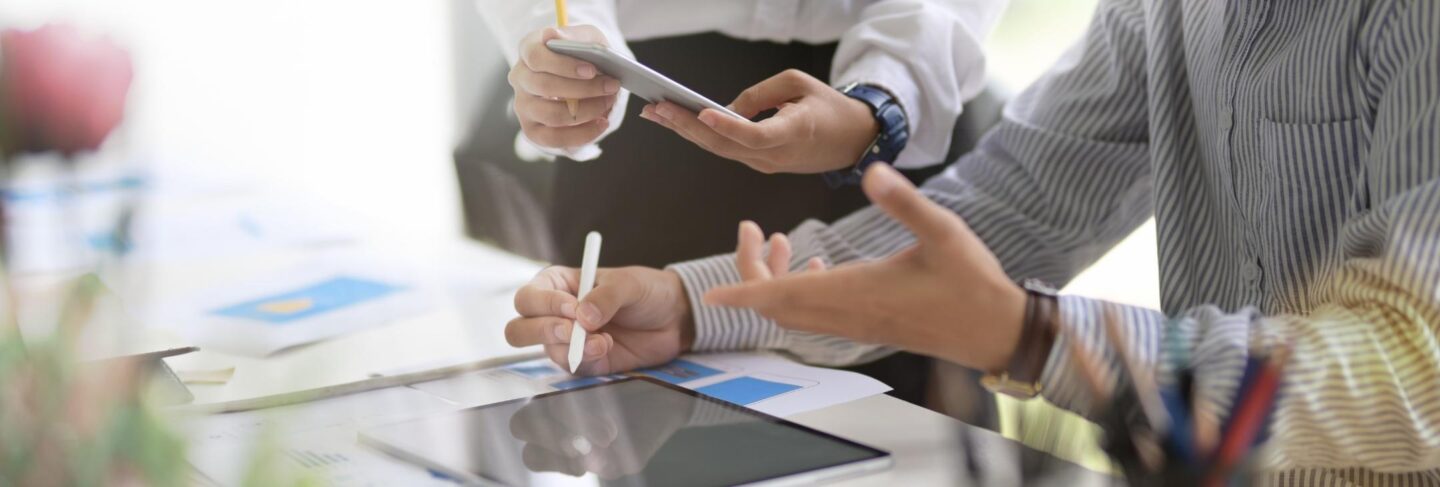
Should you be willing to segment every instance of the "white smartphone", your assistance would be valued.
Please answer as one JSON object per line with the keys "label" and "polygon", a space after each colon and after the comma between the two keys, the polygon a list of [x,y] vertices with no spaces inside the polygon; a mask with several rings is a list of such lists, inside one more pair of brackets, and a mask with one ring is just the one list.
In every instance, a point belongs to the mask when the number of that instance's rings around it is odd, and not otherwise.
{"label": "white smartphone", "polygon": [[598,44],[557,39],[548,41],[545,45],[554,52],[586,61],[595,65],[600,72],[618,79],[623,87],[645,100],[654,103],[669,101],[697,113],[707,107],[740,119],[745,119],[724,106],[713,101],[637,62]]}

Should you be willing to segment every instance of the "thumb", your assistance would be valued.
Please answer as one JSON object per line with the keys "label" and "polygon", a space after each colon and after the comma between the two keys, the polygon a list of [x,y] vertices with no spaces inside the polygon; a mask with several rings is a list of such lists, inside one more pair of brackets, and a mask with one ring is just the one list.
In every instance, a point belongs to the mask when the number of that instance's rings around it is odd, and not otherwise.
{"label": "thumb", "polygon": [[807,75],[794,69],[784,71],[746,89],[731,103],[730,108],[737,113],[746,118],[753,118],[758,114],[769,109],[775,108],[786,102],[800,98],[804,93]]}
{"label": "thumb", "polygon": [[637,304],[646,294],[642,284],[633,274],[623,269],[603,269],[598,271],[594,287],[577,306],[576,315],[581,326],[589,332],[594,332],[608,324],[613,317],[624,308]]}
{"label": "thumb", "polygon": [[905,178],[886,163],[874,163],[867,169],[862,181],[862,188],[869,199],[884,212],[908,228],[917,238],[922,245],[942,244],[967,231],[964,222],[950,210],[930,200]]}

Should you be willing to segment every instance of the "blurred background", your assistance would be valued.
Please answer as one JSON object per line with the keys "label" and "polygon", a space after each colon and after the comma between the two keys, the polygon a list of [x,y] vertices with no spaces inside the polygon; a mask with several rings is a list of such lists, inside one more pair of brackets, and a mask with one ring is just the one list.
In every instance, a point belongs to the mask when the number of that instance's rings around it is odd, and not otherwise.
{"label": "blurred background", "polygon": [[[0,0],[0,28],[27,29],[58,21],[105,34],[130,52],[135,69],[126,120],[98,153],[81,157],[80,164],[133,168],[202,187],[257,186],[327,211],[319,220],[360,220],[365,227],[417,241],[459,237],[468,231],[456,156],[488,134],[509,143],[514,129],[492,126],[484,115],[508,104],[504,59],[475,11],[490,0],[436,0],[417,2],[370,0],[251,0],[243,2],[180,0]],[[1005,99],[1039,76],[1083,31],[1096,0],[1011,0],[1009,10],[987,47],[988,67],[994,93]],[[1147,224],[1069,286],[1066,291],[1145,306],[1159,307],[1153,223]],[[48,156],[21,158],[17,175],[49,171]],[[1027,438],[1035,444],[1055,443],[1054,438]]]}
{"label": "blurred background", "polygon": [[[464,228],[451,152],[471,129],[469,122],[490,104],[509,101],[485,98],[502,79],[503,58],[476,13],[476,2],[463,0],[411,2],[317,0],[305,1],[200,2],[183,0],[0,0],[0,26],[31,27],[59,19],[114,36],[135,58],[135,78],[127,120],[112,141],[113,151],[157,165],[181,167],[237,179],[262,178],[336,204],[399,231],[454,235]],[[1014,0],[988,46],[990,75],[1001,92],[1017,92],[1038,76],[1084,29],[1096,0]],[[1153,305],[1158,301],[1152,228],[1147,226],[1074,284],[1076,288],[1124,302]]]}

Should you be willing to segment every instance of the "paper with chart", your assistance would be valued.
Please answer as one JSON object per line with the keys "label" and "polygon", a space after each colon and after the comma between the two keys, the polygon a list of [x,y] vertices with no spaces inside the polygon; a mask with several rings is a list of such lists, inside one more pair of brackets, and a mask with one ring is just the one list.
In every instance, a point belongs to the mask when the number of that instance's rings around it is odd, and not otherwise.
{"label": "paper with chart", "polygon": [[247,282],[227,284],[173,304],[173,308],[161,313],[161,320],[174,326],[189,340],[202,347],[254,356],[264,356],[283,349],[369,328],[418,314],[428,309],[433,299],[420,285],[421,278],[398,263],[383,264],[363,258],[326,262],[313,262],[280,272],[266,273]]}
{"label": "paper with chart", "polygon": [[[455,486],[453,482],[434,477],[425,470],[362,447],[355,442],[356,432],[361,428],[458,410],[459,406],[430,394],[404,387],[395,387],[290,406],[235,413],[186,417],[178,423],[188,439],[187,460],[212,482],[221,485],[242,485],[250,469],[260,467],[275,478],[313,479],[318,485],[346,486],[435,485]],[[266,455],[266,460],[256,464],[256,455]]]}
{"label": "paper with chart", "polygon": [[[777,356],[757,353],[690,354],[665,365],[617,375],[590,377],[576,377],[570,375],[547,359],[540,359],[512,364],[498,369],[511,376],[524,379],[533,385],[536,390],[561,390],[611,381],[630,375],[645,375],[772,415],[783,417],[883,393],[891,389],[886,384],[857,373],[802,365]],[[494,371],[481,371],[475,373],[411,386],[462,404],[482,404],[476,392],[482,376],[485,383],[494,383],[498,380]]]}
{"label": "paper with chart", "polygon": [[[407,485],[455,485],[418,467],[356,444],[356,433],[366,427],[407,420],[584,385],[615,380],[624,375],[583,378],[571,376],[545,358],[462,374],[439,380],[319,400],[297,405],[235,413],[188,417],[180,424],[191,441],[186,457],[200,472],[221,485],[235,485],[243,478],[258,447],[272,452],[272,468],[286,469],[329,485],[356,486]],[[860,374],[801,365],[773,355],[736,353],[686,356],[664,366],[635,372],[686,387],[775,416],[786,416],[883,393],[890,387]]]}

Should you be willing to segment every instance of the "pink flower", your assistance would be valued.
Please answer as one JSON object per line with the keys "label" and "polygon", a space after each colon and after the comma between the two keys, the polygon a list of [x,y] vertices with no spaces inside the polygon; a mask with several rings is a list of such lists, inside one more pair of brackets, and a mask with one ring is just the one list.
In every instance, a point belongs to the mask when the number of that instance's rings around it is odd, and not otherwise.
{"label": "pink flower", "polygon": [[84,37],[73,27],[52,25],[29,31],[12,30],[0,32],[0,47],[3,51],[3,66],[0,70],[0,105],[4,108],[15,152],[37,152],[54,150],[69,155],[77,152],[96,149],[122,119],[126,97],[132,78],[132,67],[128,53],[107,40]]}

